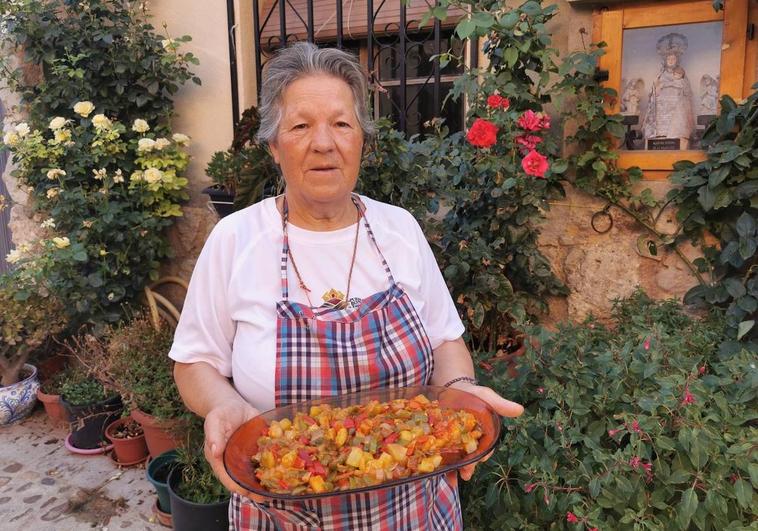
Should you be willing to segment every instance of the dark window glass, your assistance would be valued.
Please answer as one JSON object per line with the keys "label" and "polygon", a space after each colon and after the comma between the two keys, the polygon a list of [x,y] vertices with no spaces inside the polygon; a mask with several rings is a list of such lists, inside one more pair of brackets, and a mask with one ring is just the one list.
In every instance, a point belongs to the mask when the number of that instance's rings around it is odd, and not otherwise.
{"label": "dark window glass", "polygon": [[[434,34],[430,33],[408,35],[406,43],[406,79],[425,78],[433,75],[433,65],[431,58],[435,55]],[[381,80],[391,80],[400,78],[400,62],[401,58],[399,37],[395,37],[379,39],[380,47],[378,54],[379,76]],[[452,39],[450,35],[442,34],[440,42],[440,50],[443,54],[452,47],[452,53],[459,56],[463,55],[464,43],[457,39]],[[441,69],[441,75],[457,75],[462,73],[462,67],[455,62],[451,62]]]}
{"label": "dark window glass", "polygon": [[[423,124],[427,121],[437,116],[434,106],[434,91],[433,80],[426,84],[407,85],[406,92],[406,129],[409,136],[418,133],[422,133],[424,129]],[[379,115],[391,117],[395,124],[398,124],[401,111],[400,104],[401,86],[389,86],[384,88],[388,91],[379,95]],[[461,102],[449,100],[443,109],[441,115],[450,131],[460,131],[463,126],[463,114]],[[440,102],[444,101],[445,96],[452,88],[452,82],[442,82],[440,86]]]}

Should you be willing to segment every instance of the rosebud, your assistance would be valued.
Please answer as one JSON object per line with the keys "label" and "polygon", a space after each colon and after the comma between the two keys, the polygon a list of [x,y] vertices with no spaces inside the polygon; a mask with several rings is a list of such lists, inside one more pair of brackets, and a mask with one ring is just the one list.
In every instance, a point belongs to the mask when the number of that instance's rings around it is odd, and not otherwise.
{"label": "rosebud", "polygon": [[573,512],[569,511],[566,515],[566,519],[568,523],[578,523],[579,519]]}

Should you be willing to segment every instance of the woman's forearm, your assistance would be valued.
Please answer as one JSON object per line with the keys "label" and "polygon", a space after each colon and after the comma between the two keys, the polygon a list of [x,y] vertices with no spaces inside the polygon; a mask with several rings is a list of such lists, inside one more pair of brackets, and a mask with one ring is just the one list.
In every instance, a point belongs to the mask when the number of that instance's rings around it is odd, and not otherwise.
{"label": "woman's forearm", "polygon": [[438,346],[434,351],[434,371],[431,380],[431,385],[442,385],[456,378],[463,376],[474,377],[474,368],[472,359],[469,351],[462,337],[452,341],[447,341]]}
{"label": "woman's forearm", "polygon": [[174,376],[178,390],[186,406],[195,413],[203,417],[216,407],[226,402],[240,402],[245,403],[245,401],[233,387],[228,379],[222,375],[213,367],[205,362],[187,363],[176,362],[174,369]]}

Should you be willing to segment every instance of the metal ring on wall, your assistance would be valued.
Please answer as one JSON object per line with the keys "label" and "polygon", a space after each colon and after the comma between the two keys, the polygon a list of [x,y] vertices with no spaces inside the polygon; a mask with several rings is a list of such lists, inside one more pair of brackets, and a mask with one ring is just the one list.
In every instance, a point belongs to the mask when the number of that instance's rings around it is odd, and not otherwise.
{"label": "metal ring on wall", "polygon": [[[591,225],[593,229],[599,234],[604,234],[610,231],[613,227],[614,222],[612,217],[609,212],[610,204],[602,210],[594,213],[591,218]],[[608,227],[604,229],[598,229],[597,224],[598,220],[603,218],[607,218],[608,222]]]}

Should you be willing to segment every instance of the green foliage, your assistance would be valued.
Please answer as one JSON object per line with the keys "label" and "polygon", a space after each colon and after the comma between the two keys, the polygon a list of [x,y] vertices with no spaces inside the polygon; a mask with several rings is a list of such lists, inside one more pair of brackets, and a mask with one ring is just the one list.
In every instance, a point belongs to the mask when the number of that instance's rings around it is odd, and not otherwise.
{"label": "green foliage", "polygon": [[277,194],[281,186],[278,170],[268,149],[255,139],[260,123],[260,117],[256,107],[251,107],[245,111],[235,129],[232,146],[228,151],[214,153],[206,169],[206,173],[213,181],[215,185],[234,195],[234,210],[240,210],[268,196]]}
{"label": "green foliage", "polygon": [[45,345],[51,336],[61,331],[65,325],[63,317],[63,307],[58,298],[51,294],[43,278],[22,270],[0,276],[0,385],[5,386],[18,382],[19,373],[33,351]]}
{"label": "green foliage", "polygon": [[229,491],[218,481],[203,453],[204,438],[203,419],[195,416],[191,421],[186,444],[178,450],[177,462],[181,469],[181,481],[177,489],[177,494],[185,500],[200,504],[211,504],[228,499],[230,495]]}
{"label": "green foliage", "polygon": [[758,477],[754,456],[758,431],[755,426],[758,383],[754,352],[733,343],[730,348],[720,347],[726,326],[718,313],[701,320],[686,315],[676,301],[654,302],[640,293],[616,305],[610,329],[591,319],[583,324],[564,324],[555,332],[536,329],[516,379],[504,379],[501,367],[479,375],[481,380],[509,398],[522,402],[527,410],[521,418],[504,420],[505,440],[488,461],[479,466],[474,481],[463,484],[466,529],[630,529],[748,529],[756,517]]}
{"label": "green foliage", "polygon": [[73,351],[82,364],[101,382],[121,395],[124,402],[130,410],[136,408],[161,420],[177,419],[187,414],[173,378],[173,361],[167,356],[173,340],[173,331],[165,325],[156,331],[151,321],[145,314],[139,314],[129,321],[116,328],[110,330],[102,338],[91,335],[73,340]]}
{"label": "green foliage", "polygon": [[61,395],[67,402],[74,406],[81,406],[93,404],[102,401],[111,396],[102,383],[92,377],[89,377],[79,372],[70,375],[67,381],[61,386]]}
{"label": "green foliage", "polygon": [[10,61],[12,54],[5,55],[3,62],[6,80],[11,88],[20,93],[29,110],[32,123],[40,127],[50,116],[64,115],[76,101],[89,100],[108,116],[129,123],[138,117],[154,123],[165,123],[172,112],[171,98],[188,79],[201,83],[189,69],[190,64],[197,64],[197,59],[190,53],[180,53],[180,45],[191,40],[187,35],[174,39],[157,34],[147,20],[145,2],[113,0],[89,0],[85,2],[66,0],[26,0],[22,2],[3,0],[0,4],[4,25],[3,41],[13,49],[18,49],[25,64],[40,65],[42,80],[27,75],[20,69],[15,70]]}
{"label": "green foliage", "polygon": [[[543,7],[540,2],[529,1],[514,9],[506,9],[501,2],[481,2],[469,1],[442,2],[428,15],[444,19],[450,6],[472,11],[472,16],[459,22],[456,31],[459,37],[486,36],[483,48],[490,62],[487,68],[469,70],[455,82],[450,98],[465,97],[468,104],[469,137],[460,133],[450,134],[445,126],[436,121],[424,140],[415,137],[406,141],[382,123],[375,144],[368,151],[361,178],[362,191],[380,200],[394,202],[408,208],[421,222],[437,255],[438,261],[471,336],[472,350],[493,350],[512,332],[511,326],[546,310],[546,296],[566,293],[536,244],[544,211],[549,208],[548,199],[563,194],[558,180],[567,167],[555,158],[560,148],[552,136],[545,134],[551,120],[543,113],[544,105],[550,101],[549,78],[557,69],[545,24],[556,14],[555,6]],[[497,129],[493,142],[472,140],[471,131],[478,124]],[[528,174],[524,159],[529,155],[545,161],[542,170]],[[535,126],[525,129],[518,120],[530,112]],[[441,61],[462,60],[444,53]],[[487,101],[494,96],[498,103]]]}
{"label": "green foliage", "polygon": [[682,227],[680,240],[689,239],[702,244],[704,257],[695,261],[696,265],[711,276],[711,282],[691,289],[684,298],[686,302],[713,305],[726,308],[726,317],[732,339],[751,341],[758,339],[758,326],[754,326],[758,315],[758,128],[755,121],[758,116],[758,93],[754,93],[740,105],[727,96],[721,99],[721,114],[705,131],[703,141],[707,148],[707,159],[699,163],[681,162],[676,165],[670,179],[677,187],[669,193],[669,199],[678,206],[677,217]]}

